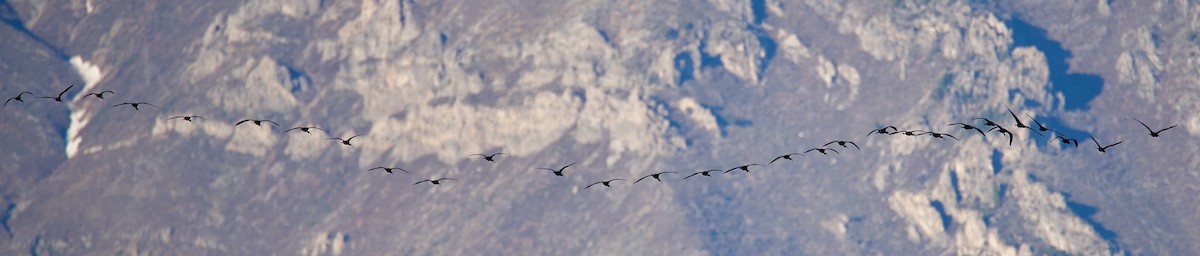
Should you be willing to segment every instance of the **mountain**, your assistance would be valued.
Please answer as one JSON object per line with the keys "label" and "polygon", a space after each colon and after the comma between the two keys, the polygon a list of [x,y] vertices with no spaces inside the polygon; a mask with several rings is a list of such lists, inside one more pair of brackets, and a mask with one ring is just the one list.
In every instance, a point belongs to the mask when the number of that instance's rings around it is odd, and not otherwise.
{"label": "mountain", "polygon": [[[1200,181],[1200,100],[1197,81],[1195,5],[1170,1],[1122,2],[967,1],[926,3],[871,1],[411,1],[0,1],[0,94],[7,98],[26,90],[45,97],[72,85],[63,103],[29,96],[0,110],[0,193],[3,197],[1,255],[121,254],[126,255],[782,255],[877,254],[894,255],[1195,254],[1200,251],[1200,219],[1194,218]],[[821,146],[832,140],[854,140],[861,150],[832,145],[838,154],[811,153],[745,171],[728,169]],[[996,131],[983,135],[946,124],[965,121],[987,129],[976,117],[990,118],[1014,133],[1012,142]],[[887,126],[952,134],[955,139],[865,134]],[[1012,114],[1031,126],[1035,119],[1057,132],[1016,128]],[[1153,139],[1134,117],[1156,128],[1180,125]],[[658,171],[675,171],[658,181],[628,182]],[[281,133],[297,126],[318,126],[324,131]],[[1089,136],[1104,144],[1122,142],[1101,154]],[[505,152],[491,163],[471,154]],[[366,171],[375,166],[400,167],[409,172]],[[1057,142],[1055,134],[1079,140],[1078,147]],[[412,183],[444,177],[457,179],[437,185]],[[139,110],[115,105],[124,102],[150,102]],[[561,177],[539,168],[555,169],[574,163]],[[358,135],[351,147],[330,139]],[[269,119],[281,125],[242,123],[246,119]],[[117,92],[100,99],[83,95],[104,90]],[[168,118],[182,115],[204,116],[192,122]],[[717,168],[712,177],[685,175]],[[616,178],[611,187],[588,184]]]}

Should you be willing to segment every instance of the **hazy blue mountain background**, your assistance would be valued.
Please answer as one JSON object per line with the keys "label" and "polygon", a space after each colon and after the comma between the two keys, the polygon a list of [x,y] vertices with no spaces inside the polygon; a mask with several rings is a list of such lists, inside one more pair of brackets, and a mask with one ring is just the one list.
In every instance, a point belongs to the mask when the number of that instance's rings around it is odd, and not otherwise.
{"label": "hazy blue mountain background", "polygon": [[[332,1],[318,0],[194,1],[0,0],[0,95],[9,98],[24,90],[49,96],[74,83],[67,104],[26,96],[26,103],[12,102],[0,111],[0,255],[1076,255],[1200,255],[1200,58],[1200,5],[1183,1],[728,1]],[[819,146],[833,139],[853,140],[863,148],[829,156],[813,154],[759,168],[679,181],[691,172],[767,162],[776,156]],[[1013,145],[995,132],[986,137],[946,125],[976,117],[993,119],[1017,133]],[[1031,124],[1030,116],[1080,141],[1078,149],[1016,127],[1006,108]],[[864,134],[885,125],[953,133],[960,141]],[[592,182],[614,178],[631,180],[656,171],[677,171],[663,180],[585,189]],[[283,127],[233,126],[246,118],[275,120]],[[1180,126],[1152,139],[1134,117],[1156,127]],[[279,133],[301,124],[320,126],[329,133]],[[138,111],[111,105],[139,100],[158,105]],[[458,178],[439,186],[411,185],[418,180],[442,177]],[[1088,133],[1103,143],[1124,142],[1103,154],[1096,151]],[[506,153],[493,164],[467,155],[501,151]],[[563,178],[535,168],[572,164]],[[398,166],[413,173],[364,172],[374,166]],[[350,148],[326,138],[362,134]],[[208,118],[191,123],[166,118],[190,113]],[[101,100],[82,95],[105,90],[117,92]]]}

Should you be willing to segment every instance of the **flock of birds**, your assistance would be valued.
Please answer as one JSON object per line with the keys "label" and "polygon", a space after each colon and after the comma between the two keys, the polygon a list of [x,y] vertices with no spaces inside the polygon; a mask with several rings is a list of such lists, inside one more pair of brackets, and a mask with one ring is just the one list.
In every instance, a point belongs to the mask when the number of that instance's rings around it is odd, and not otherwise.
{"label": "flock of birds", "polygon": [[[856,142],[844,140],[834,140],[817,147],[798,152],[776,156],[766,164],[752,163],[738,166],[728,169],[713,169],[695,172],[680,179],[685,180],[699,175],[708,177],[715,173],[727,173],[739,170],[750,173],[750,167],[771,165],[781,160],[793,161],[793,156],[803,156],[814,152],[824,155],[841,154],[833,145],[839,146],[844,150],[852,148],[862,150]],[[1008,145],[1012,144],[1014,136],[1011,130],[988,118],[978,117],[970,119],[976,124],[959,122],[947,124],[969,132],[974,131],[986,138],[990,133],[996,133],[1008,139]],[[1044,125],[1032,116],[1026,115],[1035,126],[1030,126],[1023,122],[1010,108],[1008,111],[1014,120],[1016,128],[1027,129],[1040,136],[1046,136],[1045,133],[1051,133],[1056,141],[1066,145],[1079,146],[1079,139],[1069,137]],[[881,135],[927,136],[938,139],[959,139],[953,134],[919,130],[901,130],[894,126],[887,126],[870,131],[866,136]],[[1173,125],[1156,130],[1140,120],[1132,118],[1147,130],[1151,138],[1158,138],[1161,133],[1177,126]],[[249,123],[262,127],[265,123],[280,127],[280,123],[264,119],[245,119],[235,122],[234,126]],[[661,182],[665,174],[680,174],[673,171],[663,171],[646,175],[636,179],[632,183],[636,184],[649,178]],[[1111,148],[1124,142],[1123,140],[1104,145],[1089,134],[1090,140],[1094,142],[1098,151],[1104,154]],[[629,181],[621,177],[593,182],[583,188],[588,189],[598,185],[609,187],[616,181]],[[488,162],[497,162],[496,158],[505,153],[498,152],[489,154],[472,154],[467,157],[475,157]],[[321,128],[313,126],[300,126],[285,130],[281,133],[296,131],[311,134],[313,130],[328,132]],[[345,146],[352,146],[351,141],[365,134],[357,134],[346,138],[329,136],[328,140],[335,140]],[[578,162],[555,168],[537,168],[537,170],[546,170],[557,176],[564,176],[565,170]],[[205,118],[196,114],[168,117],[167,120],[197,121]],[[146,102],[124,102],[111,106],[114,108],[127,105],[138,111],[142,105],[159,107]],[[455,181],[456,179],[443,177],[417,181],[414,185],[425,183],[439,185],[446,181]],[[55,96],[34,96],[38,98],[50,99],[58,102],[63,102],[63,96],[75,86],[71,85]],[[365,171],[381,170],[391,175],[397,170],[406,173],[411,173],[403,168],[378,166]],[[24,91],[5,101],[3,108],[13,101],[24,103],[25,94],[36,95],[32,92]],[[103,100],[106,94],[115,96],[116,92],[109,90],[85,94],[84,98],[93,97]],[[978,121],[983,121],[981,126]]]}

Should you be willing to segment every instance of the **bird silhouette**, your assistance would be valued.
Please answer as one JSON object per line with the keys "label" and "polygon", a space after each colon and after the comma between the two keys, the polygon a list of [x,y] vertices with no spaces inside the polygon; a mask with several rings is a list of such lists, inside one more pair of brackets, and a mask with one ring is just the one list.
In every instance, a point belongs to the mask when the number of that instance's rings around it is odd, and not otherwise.
{"label": "bird silhouette", "polygon": [[293,130],[298,130],[302,132],[311,134],[311,130],[313,130],[326,131],[318,127],[312,126],[308,126],[306,127],[296,127],[283,131],[283,133],[286,133]]}
{"label": "bird silhouette", "polygon": [[930,132],[925,132],[917,135],[923,135],[927,134],[933,137],[934,138],[945,139],[943,138],[948,137],[958,140],[957,138],[952,135],[944,133]]}
{"label": "bird silhouette", "polygon": [[402,169],[398,167],[375,167],[373,168],[367,169],[368,172],[373,170],[380,169],[388,173],[393,173],[393,170],[397,170],[402,171],[406,173],[410,173],[409,171]]}
{"label": "bird silhouette", "polygon": [[722,170],[707,170],[705,171],[696,172],[694,173],[689,175],[682,179],[680,180],[685,180],[693,176],[700,175],[708,177],[711,177],[710,173],[713,172],[719,172]]}
{"label": "bird silhouette", "polygon": [[441,182],[447,180],[455,180],[457,179],[449,178],[440,178],[438,179],[428,179],[417,182],[412,185],[416,185],[421,183],[428,182],[434,185],[440,185]]}
{"label": "bird silhouette", "polygon": [[866,137],[868,137],[873,134],[885,134],[890,135],[894,133],[895,132],[888,132],[888,129],[893,129],[891,130],[895,131],[899,130],[896,127],[892,126],[887,126],[885,127],[873,130],[866,135]]}
{"label": "bird silhouette", "polygon": [[663,171],[665,172],[660,172],[644,176],[636,180],[634,183],[635,184],[646,178],[653,178],[658,181],[661,182],[660,176],[663,174],[670,173],[676,173],[678,172],[667,171]]}
{"label": "bird silhouette", "polygon": [[1108,146],[1101,146],[1101,144],[1097,141],[1096,141],[1094,137],[1089,134],[1089,136],[1094,143],[1096,144],[1098,152],[1105,153],[1108,148],[1115,146],[1122,143],[1124,141],[1119,141],[1115,143],[1107,145]]}
{"label": "bird silhouette", "polygon": [[6,106],[9,102],[10,101],[15,100],[19,102],[24,102],[23,98],[21,97],[25,94],[29,94],[33,95],[33,93],[31,92],[25,91],[20,93],[15,97],[9,98],[4,104],[3,106]]}
{"label": "bird silhouette", "polygon": [[785,159],[791,161],[792,159],[793,161],[792,156],[797,155],[804,155],[801,153],[789,153],[791,154],[787,154],[776,157],[768,163],[768,165],[772,164],[777,161],[781,159]]}
{"label": "bird silhouette", "polygon": [[589,185],[584,188],[587,189],[595,185],[600,184],[606,187],[611,187],[610,184],[611,182],[620,180],[621,181],[626,181],[623,179],[611,179],[609,180],[596,182]]}
{"label": "bird silhouette", "polygon": [[836,140],[830,142],[823,145],[823,147],[827,147],[832,144],[836,144],[835,143],[844,148],[850,148],[846,145],[848,144],[853,145],[856,149],[861,150],[857,144],[853,142],[849,141],[846,141]]}
{"label": "bird silhouette", "polygon": [[543,170],[548,170],[552,172],[553,172],[554,175],[559,176],[564,176],[563,173],[565,170],[567,168],[577,163],[572,163],[555,170],[556,169],[546,168],[537,168]]}
{"label": "bird silhouette", "polygon": [[[980,117],[977,117],[972,119],[973,120],[984,120],[985,122],[985,124],[983,125],[987,126],[995,128],[995,127],[999,127],[999,125],[993,121],[989,119]],[[991,130],[992,129],[987,130],[990,132]]]}
{"label": "bird silhouette", "polygon": [[1008,109],[1008,111],[1012,117],[1013,117],[1016,122],[1016,127],[1028,129],[1032,131],[1036,134],[1040,136],[1044,136],[1036,129],[1026,125],[1019,119],[1011,109]]}
{"label": "bird silhouette", "polygon": [[1045,126],[1037,120],[1031,116],[1030,116],[1027,114],[1028,117],[1034,122],[1037,127],[1037,130],[1041,132],[1051,131],[1055,131]]}
{"label": "bird silhouette", "polygon": [[46,96],[41,96],[37,98],[45,98],[52,99],[58,102],[62,102],[62,96],[74,86],[73,84],[71,85],[59,93],[58,95],[54,97]]}
{"label": "bird silhouette", "polygon": [[495,156],[505,154],[503,153],[494,153],[490,155],[478,154],[473,154],[469,156],[482,156],[485,161],[494,162],[495,162],[494,158]]}
{"label": "bird silhouette", "polygon": [[348,146],[352,146],[351,144],[351,140],[362,135],[355,135],[346,139],[342,139],[339,137],[329,138],[329,140],[338,140],[344,145]]}
{"label": "bird silhouette", "polygon": [[947,125],[950,126],[954,126],[956,125],[963,129],[968,130],[975,130],[985,137],[986,137],[986,134],[982,130],[977,127],[967,124],[959,122],[960,123],[954,123]]}
{"label": "bird silhouette", "polygon": [[140,110],[139,107],[141,105],[146,105],[153,106],[157,107],[158,106],[149,103],[143,102],[125,102],[127,103],[116,104],[118,105],[113,105],[114,108],[120,106],[125,105],[129,105],[135,109],[136,110]]}
{"label": "bird silhouette", "polygon": [[280,126],[279,124],[270,120],[264,120],[266,119],[261,120],[251,119],[245,119],[236,123],[235,126],[248,122],[251,122],[257,126],[261,127],[262,126],[262,122],[267,122],[275,125],[276,126]]}
{"label": "bird silhouette", "polygon": [[166,120],[181,119],[188,122],[193,122],[193,119],[204,119],[203,117],[196,115],[189,115],[187,116],[177,116],[166,119]]}
{"label": "bird silhouette", "polygon": [[1070,138],[1057,134],[1056,135],[1056,139],[1059,139],[1061,143],[1069,145],[1073,143],[1076,148],[1078,148],[1078,140]]}
{"label": "bird silhouette", "polygon": [[802,153],[807,153],[812,151],[816,151],[824,155],[828,155],[827,152],[827,151],[831,151],[835,153],[839,154],[841,153],[836,150],[831,148],[813,148],[805,151]]}
{"label": "bird silhouette", "polygon": [[1151,128],[1143,122],[1135,118],[1134,117],[1135,121],[1136,121],[1146,128],[1150,133],[1148,134],[1152,137],[1159,137],[1161,132],[1171,129],[1176,127],[1178,125],[1174,125],[1155,131],[1155,130]]}
{"label": "bird silhouette", "polygon": [[89,96],[93,96],[99,99],[104,99],[104,94],[107,93],[111,94],[115,94],[116,93],[110,90],[106,90],[98,93],[89,93],[84,96],[84,98],[88,97]]}
{"label": "bird silhouette", "polygon": [[[996,131],[1007,136],[1009,140],[1008,140],[1009,145],[1011,145],[1013,140],[1013,134],[1008,130],[1002,127],[997,125],[998,126],[993,126],[992,130],[993,129],[998,130]],[[989,133],[991,130],[990,128]]]}
{"label": "bird silhouette", "polygon": [[753,163],[751,164],[749,164],[735,167],[731,169],[724,171],[724,173],[727,173],[736,170],[742,170],[748,173],[750,172],[749,167],[754,166],[762,166],[764,165]]}

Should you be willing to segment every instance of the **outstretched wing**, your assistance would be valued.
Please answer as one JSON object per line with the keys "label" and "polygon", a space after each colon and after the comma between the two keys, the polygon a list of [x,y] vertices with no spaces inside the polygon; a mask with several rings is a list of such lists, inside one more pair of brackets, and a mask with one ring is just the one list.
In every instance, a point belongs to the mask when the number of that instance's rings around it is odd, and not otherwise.
{"label": "outstretched wing", "polygon": [[1119,141],[1119,142],[1108,145],[1103,148],[1107,148],[1118,145],[1119,144],[1123,143],[1123,141]]}
{"label": "outstretched wing", "polygon": [[255,121],[251,119],[244,119],[246,120],[242,120],[236,123],[235,126],[242,124],[246,122]]}
{"label": "outstretched wing", "polygon": [[959,139],[954,136],[949,134],[942,134],[943,136],[947,136],[952,138],[956,140],[957,140]]}
{"label": "outstretched wing", "polygon": [[73,84],[71,85],[58,94],[58,97],[61,98],[65,93],[71,89],[74,85]]}
{"label": "outstretched wing", "polygon": [[634,182],[632,183],[636,183],[635,184],[641,181],[642,180],[650,177],[654,175],[647,175],[645,176],[644,176],[638,179]]}
{"label": "outstretched wing", "polygon": [[846,143],[853,145],[856,149],[861,150],[861,148],[855,143],[851,141],[846,141]]}
{"label": "outstretched wing", "polygon": [[269,120],[260,120],[262,121],[271,123],[275,125],[276,126],[280,126],[279,124],[273,121]]}
{"label": "outstretched wing", "polygon": [[777,161],[784,158],[784,157],[789,156],[790,156],[790,154],[788,155],[778,156],[768,163],[768,164],[772,164]]}
{"label": "outstretched wing", "polygon": [[1143,122],[1139,120],[1136,118],[1134,118],[1135,120],[1136,121],[1144,127],[1149,131],[1153,133],[1155,131]]}
{"label": "outstretched wing", "polygon": [[700,174],[704,172],[696,172],[694,173],[689,175],[682,179],[680,180],[685,180],[689,178]]}
{"label": "outstretched wing", "polygon": [[589,185],[584,188],[587,189],[597,184],[601,184],[603,182],[594,182],[596,183],[589,184]]}
{"label": "outstretched wing", "polygon": [[1172,126],[1164,128],[1156,132],[1156,133],[1160,133],[1162,132],[1176,127],[1178,125],[1172,125]]}
{"label": "outstretched wing", "polygon": [[827,150],[832,151],[838,154],[840,154],[840,152],[832,148],[829,148],[825,150]]}

